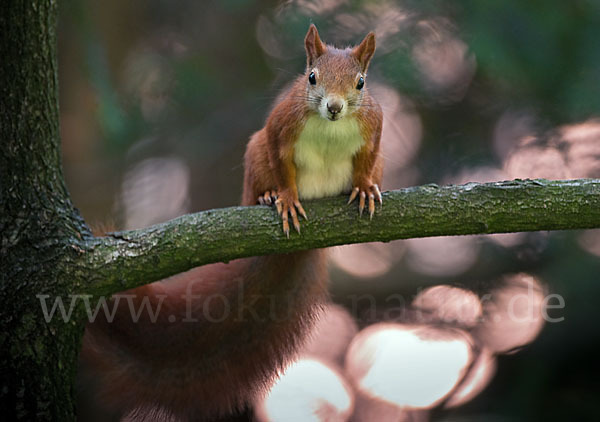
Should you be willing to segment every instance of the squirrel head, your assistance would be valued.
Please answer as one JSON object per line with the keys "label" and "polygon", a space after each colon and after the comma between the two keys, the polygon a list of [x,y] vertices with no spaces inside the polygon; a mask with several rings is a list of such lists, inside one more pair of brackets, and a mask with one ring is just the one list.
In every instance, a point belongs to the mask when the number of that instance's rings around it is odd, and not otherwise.
{"label": "squirrel head", "polygon": [[335,121],[352,114],[360,108],[366,89],[365,87],[368,67],[375,50],[375,34],[371,31],[358,46],[340,49],[327,45],[321,41],[316,26],[311,24],[305,38],[305,46],[307,57],[306,79],[307,99],[308,107],[324,118]]}

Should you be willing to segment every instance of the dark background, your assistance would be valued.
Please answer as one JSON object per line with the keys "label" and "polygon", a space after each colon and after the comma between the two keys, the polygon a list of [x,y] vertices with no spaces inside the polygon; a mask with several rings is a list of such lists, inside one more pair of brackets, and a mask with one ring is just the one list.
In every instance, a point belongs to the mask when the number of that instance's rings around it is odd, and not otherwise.
{"label": "dark background", "polygon": [[[108,224],[123,229],[142,227],[190,212],[238,204],[241,193],[243,150],[250,134],[261,127],[279,88],[305,69],[303,38],[310,22],[315,22],[324,41],[342,46],[358,43],[369,30],[376,30],[378,46],[366,83],[384,108],[385,190],[429,183],[443,184],[539,177],[552,179],[600,177],[600,3],[596,0],[381,1],[303,0],[282,2],[242,0],[202,1],[118,0],[69,0],[61,2],[59,37],[60,108],[64,166],[68,185],[76,205],[90,224]],[[435,414],[445,420],[592,420],[597,414],[598,383],[597,352],[600,341],[598,298],[600,294],[600,231],[589,231],[426,239],[339,248],[334,251],[331,292],[336,302],[349,306],[353,294],[369,293],[382,300],[396,292],[409,299],[422,288],[443,283],[462,286],[481,292],[494,287],[506,274],[525,273],[535,276],[547,291],[564,297],[563,322],[546,325],[535,341],[514,354],[498,356],[498,373],[485,391],[465,406]],[[374,321],[358,309],[350,309],[361,327]]]}

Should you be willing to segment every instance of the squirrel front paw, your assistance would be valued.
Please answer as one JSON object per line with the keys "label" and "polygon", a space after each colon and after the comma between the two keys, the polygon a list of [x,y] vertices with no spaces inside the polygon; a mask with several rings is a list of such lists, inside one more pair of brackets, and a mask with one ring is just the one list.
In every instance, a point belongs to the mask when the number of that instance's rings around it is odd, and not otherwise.
{"label": "squirrel front paw", "polygon": [[375,184],[368,182],[355,187],[352,191],[349,199],[348,204],[352,203],[358,196],[359,200],[359,213],[361,217],[365,207],[366,198],[368,197],[368,207],[370,218],[372,219],[375,209],[375,197],[382,206],[382,198],[380,190],[377,184]]}
{"label": "squirrel front paw", "polygon": [[282,225],[283,231],[289,239],[289,219],[288,215],[291,216],[293,226],[298,233],[300,233],[300,226],[298,218],[298,213],[306,220],[308,219],[306,213],[296,195],[293,194],[288,191],[282,191],[279,195],[275,195],[276,198],[275,203],[278,213],[282,219]]}
{"label": "squirrel front paw", "polygon": [[257,202],[261,205],[271,205],[275,203],[278,197],[277,191],[275,190],[267,190],[265,193],[257,198]]}

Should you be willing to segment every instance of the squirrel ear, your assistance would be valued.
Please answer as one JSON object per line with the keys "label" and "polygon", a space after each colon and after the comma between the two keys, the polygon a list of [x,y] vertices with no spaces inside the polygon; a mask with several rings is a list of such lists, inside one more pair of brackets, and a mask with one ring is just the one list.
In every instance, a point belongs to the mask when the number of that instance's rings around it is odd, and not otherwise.
{"label": "squirrel ear", "polygon": [[373,56],[376,47],[375,42],[375,36],[374,32],[369,32],[362,42],[352,50],[352,55],[359,61],[361,68],[362,72],[366,72],[369,65],[370,61]]}
{"label": "squirrel ear", "polygon": [[312,67],[316,59],[326,52],[326,46],[322,42],[319,36],[316,26],[313,24],[311,24],[306,35],[305,40],[305,46],[307,57],[307,61],[308,67]]}

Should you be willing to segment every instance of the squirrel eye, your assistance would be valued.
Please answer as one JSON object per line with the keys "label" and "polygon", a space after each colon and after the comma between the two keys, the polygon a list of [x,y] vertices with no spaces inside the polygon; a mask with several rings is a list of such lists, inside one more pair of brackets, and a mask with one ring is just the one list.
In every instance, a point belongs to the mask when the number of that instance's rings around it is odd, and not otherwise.
{"label": "squirrel eye", "polygon": [[309,81],[311,85],[316,85],[316,77],[314,71],[309,74]]}
{"label": "squirrel eye", "polygon": [[357,84],[356,89],[361,90],[364,86],[364,78],[362,77],[360,77]]}

